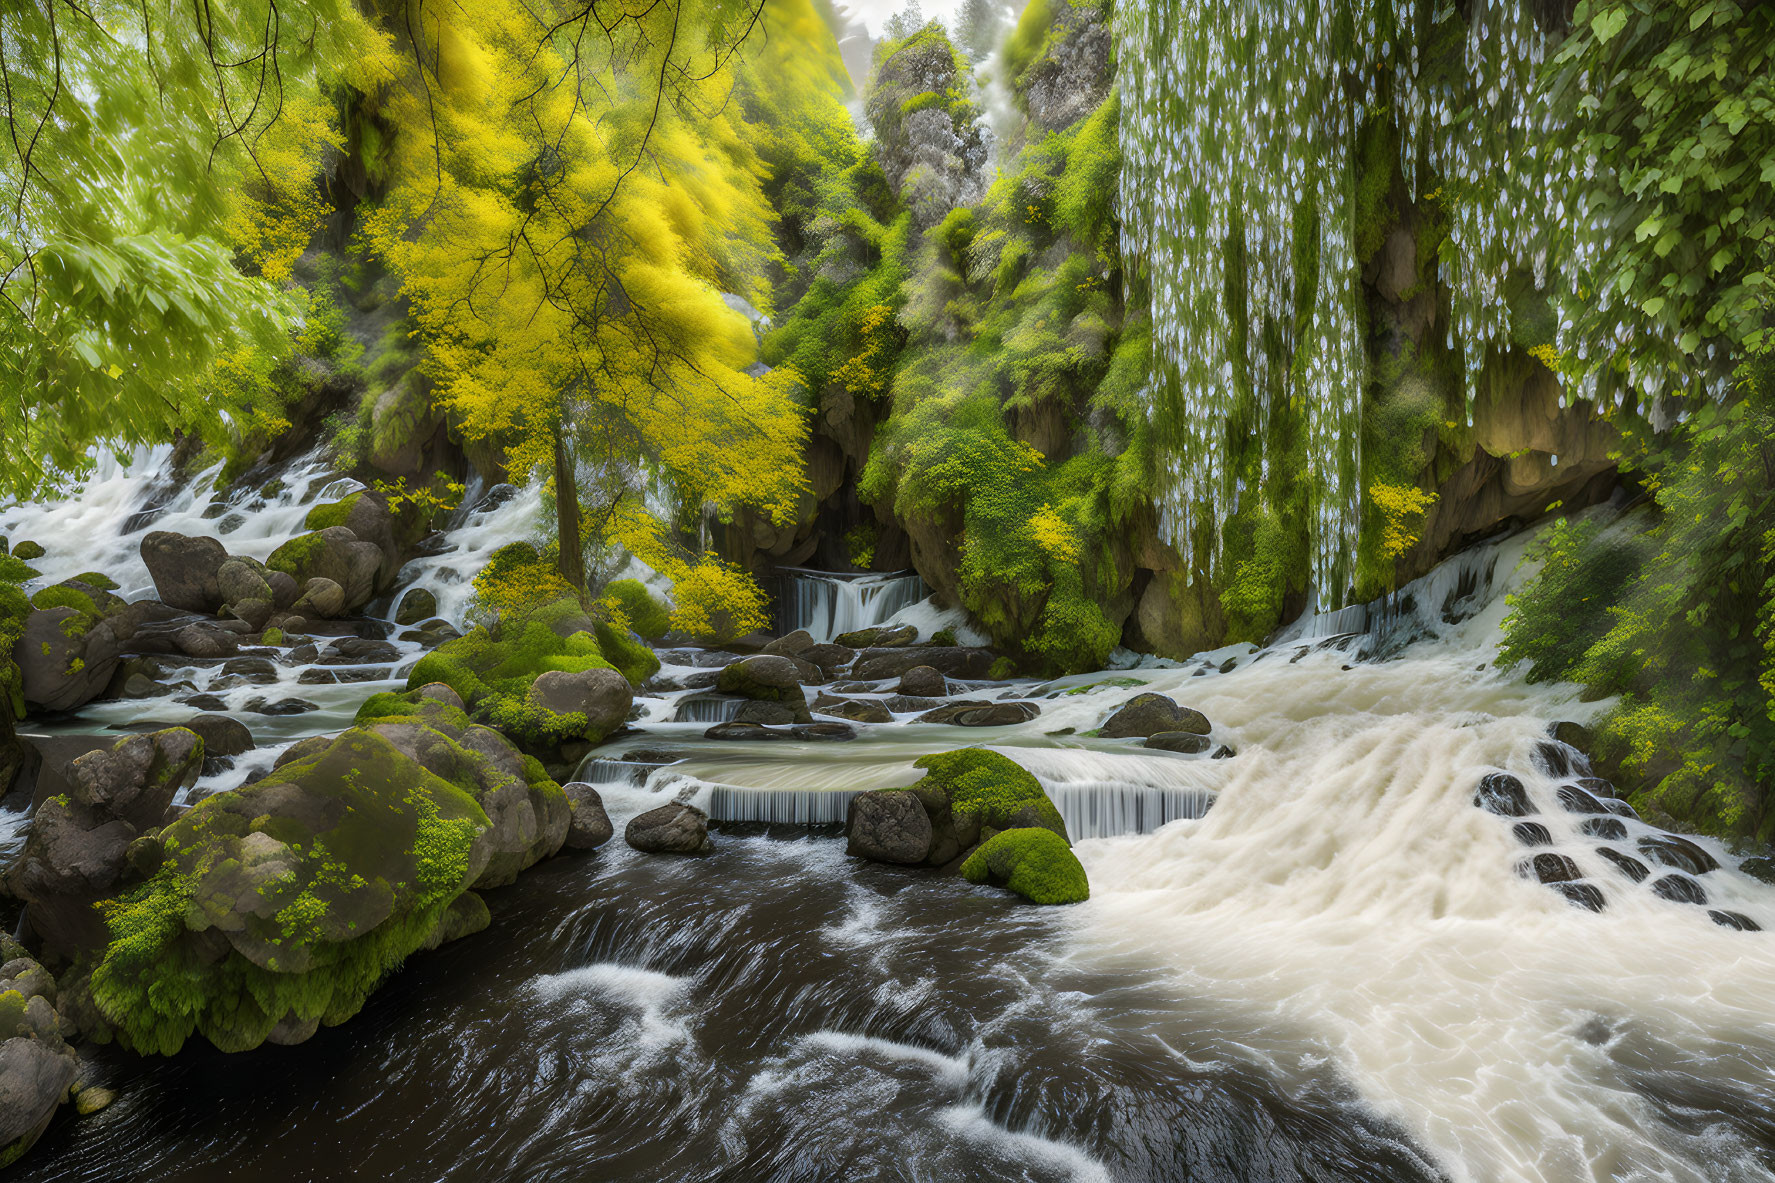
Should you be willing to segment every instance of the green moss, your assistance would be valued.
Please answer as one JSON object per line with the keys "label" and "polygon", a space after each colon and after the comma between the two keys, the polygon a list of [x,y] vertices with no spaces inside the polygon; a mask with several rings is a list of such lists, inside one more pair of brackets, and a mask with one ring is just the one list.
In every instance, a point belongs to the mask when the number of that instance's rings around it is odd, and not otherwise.
{"label": "green moss", "polygon": [[18,543],[12,547],[11,552],[12,556],[25,562],[33,561],[44,556],[46,552],[44,547],[34,541],[26,540]]}
{"label": "green moss", "polygon": [[101,614],[90,596],[70,587],[56,585],[40,589],[30,597],[32,606],[40,610],[59,608],[70,608],[92,621],[96,621]]}
{"label": "green moss", "polygon": [[337,501],[316,506],[310,510],[305,519],[305,528],[310,531],[319,531],[326,528],[345,525],[348,517],[363,495],[362,490],[351,494]]}
{"label": "green moss", "polygon": [[1019,828],[1001,832],[979,846],[963,863],[960,873],[972,883],[997,882],[1037,904],[1054,905],[1081,902],[1089,898],[1089,885],[1084,869],[1065,841],[1045,828]]}
{"label": "green moss", "polygon": [[947,798],[956,817],[973,819],[981,826],[1004,829],[1037,824],[1065,838],[1066,832],[1063,820],[1035,777],[1003,754],[981,748],[969,748],[923,756],[914,765],[926,770],[926,776],[912,787],[922,795],[939,794]]}
{"label": "green moss", "polygon": [[[287,765],[253,785],[207,798],[161,832],[168,858],[153,878],[105,908],[110,941],[95,963],[90,981],[94,1005],[124,1043],[140,1053],[173,1054],[196,1032],[226,1051],[256,1047],[286,1015],[333,1025],[353,1015],[380,981],[432,935],[449,904],[467,887],[470,847],[488,818],[469,794],[415,765],[373,732],[350,731],[316,756]],[[237,925],[219,958],[212,925]],[[255,862],[270,845],[273,863]],[[228,947],[253,949],[252,959]]]}
{"label": "green moss", "polygon": [[114,580],[99,572],[85,572],[73,577],[73,581],[82,583],[102,591],[116,591],[119,586]]}
{"label": "green moss", "polygon": [[318,531],[296,537],[279,546],[266,561],[266,567],[289,574],[301,581],[305,571],[316,551],[325,544]]}
{"label": "green moss", "polygon": [[18,584],[40,576],[40,572],[29,566],[15,555],[0,555],[0,580],[7,583]]}
{"label": "green moss", "polygon": [[995,681],[1008,679],[1016,676],[1018,669],[1016,662],[1008,656],[1000,656],[994,660],[988,670],[987,677]]}
{"label": "green moss", "polygon": [[626,618],[631,629],[646,640],[657,640],[668,631],[670,623],[670,611],[652,596],[640,581],[632,579],[616,580],[605,587],[605,595],[614,599]]}
{"label": "green moss", "polygon": [[269,646],[283,646],[286,642],[285,635],[281,629],[274,627],[264,630],[260,637],[260,643]]}
{"label": "green moss", "polygon": [[597,622],[594,632],[595,639],[604,659],[608,661],[637,689],[661,667],[656,654],[634,635],[624,630],[620,630],[605,622]]}

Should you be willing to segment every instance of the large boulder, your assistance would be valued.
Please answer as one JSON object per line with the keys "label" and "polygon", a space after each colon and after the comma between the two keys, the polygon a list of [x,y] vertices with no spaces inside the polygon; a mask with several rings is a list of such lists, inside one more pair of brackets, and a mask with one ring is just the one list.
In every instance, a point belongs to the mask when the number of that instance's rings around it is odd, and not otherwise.
{"label": "large boulder", "polygon": [[334,580],[323,576],[309,578],[302,586],[301,592],[292,606],[293,614],[305,618],[331,619],[345,614],[347,607],[347,596],[344,588]]}
{"label": "large boulder", "polygon": [[915,864],[924,862],[930,852],[933,835],[931,820],[917,795],[907,790],[865,791],[852,799],[847,816],[847,853],[886,863]]}
{"label": "large boulder", "polygon": [[311,531],[323,531],[328,528],[342,527],[350,531],[357,540],[373,544],[382,552],[383,561],[376,577],[376,591],[384,590],[391,583],[401,564],[396,538],[395,521],[383,495],[375,492],[359,490],[337,501],[316,506],[305,518],[305,527]]}
{"label": "large boulder", "polygon": [[[117,903],[109,918],[110,941],[90,963],[82,1030],[114,1036],[138,1053],[173,1054],[195,1032],[224,1050],[245,1050],[269,1040],[295,1042],[355,1014],[389,968],[413,952],[486,924],[485,904],[466,892],[499,858],[502,837],[475,795],[511,790],[504,767],[490,770],[483,750],[456,745],[449,780],[430,771],[376,729],[354,728],[306,757],[285,763],[254,783],[206,798],[168,824],[139,863],[148,880]],[[550,783],[560,807],[560,835],[565,832],[566,801]]]}
{"label": "large boulder", "polygon": [[625,841],[634,849],[647,853],[672,853],[689,854],[700,853],[709,849],[708,817],[702,810],[690,805],[675,802],[641,813],[630,820],[625,830]]}
{"label": "large boulder", "polygon": [[104,924],[92,905],[112,894],[124,878],[131,844],[161,826],[179,789],[195,782],[204,758],[203,741],[183,727],[126,737],[105,750],[91,751],[74,759],[65,770],[66,791],[41,801],[21,854],[7,873],[7,890],[26,903],[25,925],[40,938],[45,955],[58,962],[67,962],[105,943]]}
{"label": "large boulder", "polygon": [[1210,731],[1210,723],[1200,712],[1181,706],[1167,696],[1149,692],[1136,695],[1106,719],[1099,734],[1108,738],[1145,738],[1165,732],[1184,732],[1206,736]]}
{"label": "large boulder", "polygon": [[416,716],[374,724],[370,729],[427,770],[470,794],[485,814],[490,825],[479,841],[488,852],[486,863],[470,885],[476,889],[508,885],[521,871],[560,850],[568,834],[572,807],[562,791],[535,759],[524,756],[501,733],[480,725],[463,726],[459,715],[444,702],[425,698]]}
{"label": "large boulder", "polygon": [[43,1132],[76,1080],[80,1063],[63,1038],[61,1020],[55,1009],[56,993],[54,979],[13,940],[0,935],[0,1169],[18,1160]]}
{"label": "large boulder", "polygon": [[412,587],[401,597],[395,616],[396,623],[400,625],[414,625],[438,615],[438,606],[435,596],[429,589],[422,587]]}
{"label": "large boulder", "polygon": [[13,659],[19,667],[23,697],[31,708],[43,711],[73,711],[106,691],[135,630],[127,610],[104,615],[83,606],[64,605],[31,610],[13,650]]}
{"label": "large boulder", "polygon": [[572,813],[565,844],[570,849],[588,850],[601,846],[613,836],[613,827],[597,790],[590,784],[575,781],[563,785],[562,790],[569,803]]}
{"label": "large boulder", "polygon": [[721,692],[735,694],[760,702],[778,703],[788,708],[794,722],[811,722],[802,685],[810,668],[788,656],[767,654],[749,657],[729,665],[722,670],[715,686]]}
{"label": "large boulder", "polygon": [[156,531],[145,536],[140,545],[141,556],[155,585],[158,597],[165,604],[189,611],[211,613],[219,609],[223,602],[219,579],[220,567],[229,559],[223,544],[215,538],[187,536],[172,532]]}
{"label": "large boulder", "polygon": [[560,715],[581,714],[587,719],[582,738],[595,743],[623,725],[633,704],[633,690],[628,680],[615,669],[592,669],[581,671],[546,671],[538,675],[528,691],[529,704]]}
{"label": "large boulder", "polygon": [[895,693],[914,697],[937,698],[947,694],[947,680],[941,671],[929,665],[918,665],[902,674]]}
{"label": "large boulder", "polygon": [[999,884],[1038,904],[1062,904],[1080,902],[1089,898],[1088,880],[1082,865],[1064,840],[1045,828],[1019,828],[998,833],[979,846],[960,867],[961,874],[971,882]]}
{"label": "large boulder", "polygon": [[1012,726],[1037,718],[1041,710],[1035,703],[1021,701],[1005,702],[991,702],[970,700],[944,705],[922,714],[914,721],[921,723],[937,723],[957,726],[980,727]]}
{"label": "large boulder", "polygon": [[376,542],[363,540],[351,529],[342,525],[335,525],[299,536],[283,544],[266,560],[269,568],[287,573],[301,586],[316,578],[330,579],[344,591],[344,612],[356,611],[369,601],[377,590],[387,560],[384,550]]}

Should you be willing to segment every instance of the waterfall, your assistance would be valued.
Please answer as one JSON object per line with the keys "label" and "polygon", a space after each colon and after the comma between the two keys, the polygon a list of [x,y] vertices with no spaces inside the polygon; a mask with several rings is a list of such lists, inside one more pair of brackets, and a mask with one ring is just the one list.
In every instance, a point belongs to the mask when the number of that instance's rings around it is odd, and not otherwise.
{"label": "waterfall", "polygon": [[[1361,400],[1368,379],[1361,272],[1379,243],[1357,240],[1378,213],[1363,207],[1358,167],[1391,168],[1360,156],[1362,130],[1376,119],[1398,128],[1398,160],[1416,202],[1445,213],[1451,223],[1437,275],[1452,304],[1448,348],[1460,350],[1468,407],[1489,347],[1509,337],[1510,315],[1503,286],[1519,268],[1548,284],[1546,243],[1563,220],[1554,165],[1542,152],[1554,127],[1555,112],[1536,81],[1547,43],[1531,5],[1512,0],[1479,0],[1468,8],[1425,0],[1378,0],[1358,5],[1271,5],[1157,0],[1116,6],[1126,203],[1122,251],[1150,280],[1154,334],[1149,406],[1162,451],[1161,529],[1186,555],[1200,550],[1214,569],[1227,519],[1242,509],[1263,510],[1273,466],[1295,460],[1265,453],[1271,410],[1298,404],[1304,412],[1313,582],[1337,604],[1352,575],[1362,506]],[[1419,159],[1451,192],[1421,193]],[[1297,264],[1317,276],[1316,290],[1301,292]]]}
{"label": "waterfall", "polygon": [[929,593],[921,578],[914,573],[868,574],[855,575],[790,568],[780,571],[782,591],[777,598],[776,629],[783,633],[805,628],[818,642],[827,642],[844,633],[881,625],[899,612],[919,602]]}
{"label": "waterfall", "polygon": [[[49,584],[86,571],[101,571],[119,583],[118,594],[129,600],[155,596],[155,587],[139,552],[142,539],[154,530],[217,538],[232,553],[264,560],[285,541],[306,532],[305,517],[316,506],[365,488],[361,481],[339,476],[322,450],[289,462],[277,477],[256,488],[219,489],[220,464],[179,485],[173,477],[171,446],[140,447],[121,460],[110,449],[96,449],[94,469],[57,497],[0,508],[0,532],[14,542],[31,539],[45,545],[47,553],[31,563]],[[434,553],[413,560],[402,569],[396,587],[425,586],[436,594],[440,615],[460,626],[472,594],[471,581],[494,551],[507,544],[536,536],[541,524],[541,487],[484,489],[477,478],[442,532]]]}
{"label": "waterfall", "polygon": [[264,560],[287,539],[305,532],[304,519],[313,507],[365,487],[359,481],[341,477],[319,453],[290,462],[277,478],[259,487],[225,491],[215,487],[222,466],[212,467],[180,486],[173,480],[170,445],[137,448],[123,460],[107,448],[96,448],[93,470],[58,497],[0,508],[0,532],[13,541],[36,540],[48,553],[31,563],[51,583],[88,571],[101,571],[119,583],[118,594],[129,600],[155,595],[152,580],[140,556],[140,542],[149,532],[162,531],[218,538],[231,552]]}

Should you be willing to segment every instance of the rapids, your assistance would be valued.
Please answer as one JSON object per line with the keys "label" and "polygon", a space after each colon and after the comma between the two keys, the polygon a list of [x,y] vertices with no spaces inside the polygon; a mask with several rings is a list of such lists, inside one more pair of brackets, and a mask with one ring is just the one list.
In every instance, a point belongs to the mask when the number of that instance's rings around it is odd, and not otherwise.
{"label": "rapids", "polygon": [[[94,1117],[61,1116],[11,1176],[22,1180],[483,1179],[822,1183],[827,1180],[1038,1181],[1450,1180],[1460,1183],[1734,1183],[1775,1178],[1775,934],[1722,928],[1708,913],[1737,913],[1775,931],[1775,894],[1711,841],[1706,906],[1671,902],[1618,873],[1557,799],[1557,772],[1537,752],[1551,725],[1607,708],[1496,668],[1498,632],[1527,538],[1479,546],[1379,604],[1301,619],[1271,643],[1050,682],[952,684],[950,698],[1028,699],[1042,708],[1030,723],[988,730],[915,723],[916,703],[844,743],[716,743],[702,732],[731,709],[697,682],[719,659],[692,649],[663,650],[662,685],[627,734],[584,762],[616,823],[671,797],[699,802],[720,823],[710,857],[640,856],[617,839],[593,854],[556,857],[488,896],[491,929],[408,961],[358,1017],[299,1046],[228,1056],[198,1047],[168,1061],[101,1055],[121,1099]],[[975,742],[1006,751],[1040,778],[1062,811],[1092,880],[1092,900],[1066,909],[1036,910],[997,890],[848,859],[836,824],[855,791],[912,783],[918,755]],[[265,554],[299,526],[326,475],[296,466],[264,508],[158,490],[151,454],[97,474],[84,497],[0,513],[0,530],[49,544],[46,577],[95,568],[146,584],[129,557],[145,529],[219,530],[239,510],[228,546]],[[383,623],[400,656],[324,685],[280,669],[278,685],[221,690],[231,712],[250,694],[299,694],[319,710],[247,720],[264,747],[203,787],[236,783],[298,736],[338,730],[364,695],[399,683],[417,647]],[[470,501],[434,553],[405,570],[460,620],[467,575],[490,550],[535,528],[535,493]],[[1514,773],[1554,844],[1604,896],[1599,914],[1520,874],[1511,822],[1473,805],[1481,776]],[[1150,689],[1205,712],[1222,758],[1169,754],[1091,735],[1115,706]],[[95,705],[57,727],[95,729],[182,718],[195,709],[164,699]],[[932,631],[953,622],[926,601],[871,609]],[[788,624],[836,626],[822,591]],[[892,682],[846,692],[890,704]],[[1622,818],[1627,850],[1653,827]],[[80,555],[58,555],[59,539],[88,538]],[[193,665],[188,678],[201,690],[217,671]],[[26,819],[0,814],[14,842]]]}

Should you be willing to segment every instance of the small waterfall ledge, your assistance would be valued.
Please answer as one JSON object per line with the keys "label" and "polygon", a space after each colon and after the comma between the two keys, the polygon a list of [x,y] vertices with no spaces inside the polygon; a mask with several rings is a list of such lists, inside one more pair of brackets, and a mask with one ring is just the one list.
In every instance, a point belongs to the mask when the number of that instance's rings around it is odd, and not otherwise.
{"label": "small waterfall ledge", "polygon": [[919,602],[930,592],[920,577],[912,572],[848,574],[787,567],[777,574],[780,581],[774,625],[780,634],[805,628],[817,642],[828,642],[845,633],[884,624],[897,613]]}

